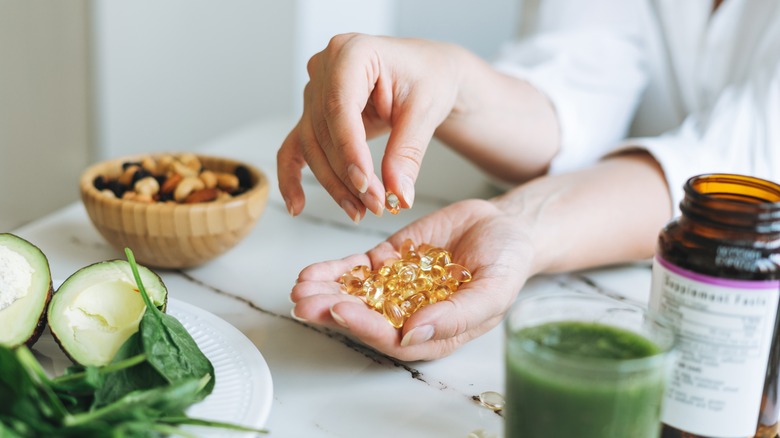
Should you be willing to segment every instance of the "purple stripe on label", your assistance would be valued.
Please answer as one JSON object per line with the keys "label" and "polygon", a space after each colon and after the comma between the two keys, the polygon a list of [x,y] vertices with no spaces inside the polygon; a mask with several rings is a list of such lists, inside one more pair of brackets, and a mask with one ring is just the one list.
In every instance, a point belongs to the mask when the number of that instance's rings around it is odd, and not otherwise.
{"label": "purple stripe on label", "polygon": [[701,274],[681,268],[671,263],[656,255],[655,260],[662,266],[668,270],[676,274],[695,281],[702,283],[732,288],[747,289],[776,289],[780,288],[780,280],[740,280],[719,278]]}

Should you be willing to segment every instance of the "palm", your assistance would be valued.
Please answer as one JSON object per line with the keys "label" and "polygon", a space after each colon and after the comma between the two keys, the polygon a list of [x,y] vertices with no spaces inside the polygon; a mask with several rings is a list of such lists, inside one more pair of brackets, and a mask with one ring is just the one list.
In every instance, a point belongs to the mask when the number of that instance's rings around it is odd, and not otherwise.
{"label": "palm", "polygon": [[[517,224],[508,220],[491,202],[473,200],[457,203],[423,218],[401,230],[379,245],[365,254],[354,255],[341,260],[315,264],[302,271],[292,296],[296,304],[296,315],[315,323],[336,326],[328,309],[338,304],[338,314],[346,318],[351,333],[373,348],[402,360],[433,359],[447,355],[469,340],[475,338],[499,323],[528,275],[529,247],[516,242],[527,242]],[[423,242],[449,249],[455,261],[469,268],[473,275],[473,280],[465,284],[449,299],[421,309],[406,322],[404,334],[410,328],[432,323],[437,329],[433,340],[414,346],[400,347],[402,333],[387,323],[382,315],[369,309],[355,297],[341,293],[337,282],[340,275],[355,265],[381,266],[383,260],[393,255],[394,250],[407,238],[419,243]]]}

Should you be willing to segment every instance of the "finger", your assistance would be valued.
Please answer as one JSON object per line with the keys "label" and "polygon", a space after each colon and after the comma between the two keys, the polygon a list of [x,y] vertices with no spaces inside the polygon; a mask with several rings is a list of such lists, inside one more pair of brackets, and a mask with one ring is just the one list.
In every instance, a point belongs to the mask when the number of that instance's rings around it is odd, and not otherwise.
{"label": "finger", "polygon": [[297,282],[307,281],[338,281],[343,274],[355,266],[364,265],[371,267],[371,259],[365,254],[355,254],[341,259],[315,263],[306,267],[299,273]]}
{"label": "finger", "polygon": [[496,287],[481,287],[477,281],[461,286],[461,289],[447,299],[421,309],[409,318],[404,326],[403,333],[403,346],[411,346],[455,338],[461,338],[462,342],[473,338],[495,326],[501,321],[511,302],[499,293],[494,293]]}
{"label": "finger", "polygon": [[349,330],[351,334],[363,343],[383,353],[404,361],[429,360],[448,355],[465,341],[457,339],[438,340],[412,346],[406,346],[402,345],[401,331],[393,327],[382,314],[367,308],[364,303],[354,303],[346,301],[341,301],[334,304],[330,309],[331,318],[340,326]]}
{"label": "finger", "polygon": [[343,274],[350,271],[354,267],[363,265],[371,269],[377,269],[383,265],[385,260],[400,257],[397,251],[390,242],[384,241],[379,244],[364,254],[356,254],[345,257],[341,259],[314,263],[302,269],[297,278],[297,282],[308,281],[339,281]]}
{"label": "finger", "polygon": [[[330,309],[335,305],[341,303],[352,303],[365,306],[358,298],[344,294],[322,294],[306,297],[295,303],[295,306],[291,310],[291,314],[297,319],[321,325],[333,327],[343,327],[333,319]],[[371,310],[366,308],[369,312]]]}
{"label": "finger", "polygon": [[377,216],[381,216],[385,207],[385,192],[383,184],[374,173],[370,178],[369,188],[367,189],[366,193],[359,194],[359,198],[367,209]]}
{"label": "finger", "polygon": [[318,295],[324,295],[343,294],[343,292],[340,283],[332,281],[302,281],[294,285],[290,294],[290,298],[293,303],[297,303],[306,298]]}
{"label": "finger", "polygon": [[420,170],[425,152],[439,122],[431,119],[427,109],[427,105],[410,104],[404,112],[399,113],[393,124],[393,129],[390,134],[382,164],[382,173],[386,190],[397,195],[401,201],[401,205],[405,208],[409,208],[413,205],[415,194],[414,185]]}
{"label": "finger", "polygon": [[302,187],[302,169],[306,164],[303,156],[300,152],[299,135],[299,125],[297,125],[286,137],[277,153],[277,174],[279,189],[286,206],[287,210],[291,216],[296,216],[302,211],[305,205],[305,194]]}
{"label": "finger", "polygon": [[365,303],[343,300],[333,304],[330,309],[331,316],[337,324],[347,329],[362,342],[380,351],[391,354],[400,347],[400,333],[387,321],[383,315],[367,307]]}
{"label": "finger", "polygon": [[358,197],[352,193],[349,189],[337,175],[331,167],[323,151],[317,142],[309,124],[302,125],[302,138],[311,140],[304,141],[301,148],[303,157],[308,164],[314,175],[322,186],[339,205],[353,222],[358,223],[365,213],[365,207]]}
{"label": "finger", "polygon": [[375,87],[380,74],[376,67],[375,52],[357,39],[351,39],[340,52],[342,54],[330,68],[332,80],[323,86],[320,94],[312,97],[319,102],[312,107],[317,111],[321,110],[322,114],[316,114],[318,120],[323,121],[316,128],[316,135],[333,169],[374,214],[381,215],[384,203],[384,189],[373,169],[373,162],[367,142],[367,128],[364,124],[363,113],[367,107],[372,94],[382,92]]}

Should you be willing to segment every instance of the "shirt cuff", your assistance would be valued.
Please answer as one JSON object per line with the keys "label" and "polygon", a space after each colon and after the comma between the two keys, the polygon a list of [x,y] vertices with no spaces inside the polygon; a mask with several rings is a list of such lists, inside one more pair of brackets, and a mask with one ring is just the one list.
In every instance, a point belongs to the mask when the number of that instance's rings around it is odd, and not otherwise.
{"label": "shirt cuff", "polygon": [[632,138],[623,141],[611,154],[633,150],[643,150],[649,153],[659,164],[663,172],[671,198],[673,217],[680,215],[680,204],[684,196],[684,185],[692,177],[703,174],[715,172],[721,167],[712,154],[703,153],[695,139],[670,135],[656,137]]}

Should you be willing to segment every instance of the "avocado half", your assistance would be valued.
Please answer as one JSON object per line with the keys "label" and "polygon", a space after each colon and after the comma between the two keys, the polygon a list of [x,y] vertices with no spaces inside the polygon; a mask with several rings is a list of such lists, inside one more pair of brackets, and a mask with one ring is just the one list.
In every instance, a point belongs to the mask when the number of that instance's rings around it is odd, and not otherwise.
{"label": "avocado half", "polygon": [[40,336],[46,324],[45,311],[52,294],[52,281],[48,260],[40,249],[26,240],[12,234],[4,233],[0,235],[0,345],[12,348],[25,344],[32,346]]}
{"label": "avocado half", "polygon": [[[128,338],[138,331],[139,323],[145,311],[146,307],[135,280],[129,262],[122,260],[109,260],[84,267],[65,280],[56,291],[49,304],[47,317],[50,330],[63,351],[72,361],[82,365],[102,366],[110,363],[117,351]],[[167,289],[159,276],[146,267],[138,266],[143,285],[154,305],[165,312],[167,302]]]}

